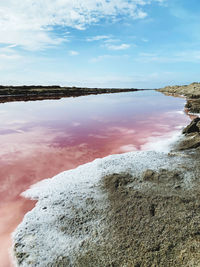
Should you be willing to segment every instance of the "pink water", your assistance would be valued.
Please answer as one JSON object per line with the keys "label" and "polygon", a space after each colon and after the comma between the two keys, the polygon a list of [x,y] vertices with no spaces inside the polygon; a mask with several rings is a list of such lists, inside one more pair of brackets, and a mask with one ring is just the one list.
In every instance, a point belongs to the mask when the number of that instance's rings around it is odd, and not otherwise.
{"label": "pink water", "polygon": [[0,187],[0,267],[12,266],[9,256],[9,250],[11,246],[11,240],[10,235],[22,219],[25,213],[33,207],[35,203],[20,197],[20,193],[27,189],[30,185],[42,179],[51,177],[62,171],[73,168],[98,158],[112,154],[138,150],[159,149],[162,143],[156,141],[168,139],[190,121],[189,117],[183,112],[185,100],[180,98],[169,97],[153,91],[139,92],[69,98],[64,98],[60,100],[52,100],[8,103],[0,105]]}

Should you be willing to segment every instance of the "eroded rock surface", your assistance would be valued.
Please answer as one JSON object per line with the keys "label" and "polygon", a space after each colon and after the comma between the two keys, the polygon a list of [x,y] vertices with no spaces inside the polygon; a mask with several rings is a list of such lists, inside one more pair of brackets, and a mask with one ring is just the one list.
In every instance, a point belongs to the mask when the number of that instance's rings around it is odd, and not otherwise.
{"label": "eroded rock surface", "polygon": [[182,132],[183,132],[184,136],[179,140],[175,146],[175,150],[182,150],[195,149],[199,147],[200,147],[200,118],[195,118],[188,126],[184,128]]}
{"label": "eroded rock surface", "polygon": [[199,98],[195,99],[196,98],[190,99],[188,99],[185,107],[189,109],[191,113],[200,113],[200,95]]}
{"label": "eroded rock surface", "polygon": [[188,126],[183,129],[183,134],[198,133],[200,133],[200,118],[195,118]]}

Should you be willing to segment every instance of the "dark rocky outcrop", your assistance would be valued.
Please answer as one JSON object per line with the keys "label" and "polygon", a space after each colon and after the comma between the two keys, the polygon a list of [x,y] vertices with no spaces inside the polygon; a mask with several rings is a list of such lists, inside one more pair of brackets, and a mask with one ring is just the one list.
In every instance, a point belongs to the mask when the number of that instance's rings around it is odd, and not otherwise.
{"label": "dark rocky outcrop", "polygon": [[194,149],[200,147],[200,118],[195,118],[188,126],[183,129],[184,138],[181,139],[178,143],[178,150],[183,150]]}
{"label": "dark rocky outcrop", "polygon": [[188,99],[186,104],[185,107],[192,113],[200,113],[200,97],[198,98]]}
{"label": "dark rocky outcrop", "polygon": [[183,134],[198,133],[200,133],[200,118],[195,118],[187,127],[183,129]]}

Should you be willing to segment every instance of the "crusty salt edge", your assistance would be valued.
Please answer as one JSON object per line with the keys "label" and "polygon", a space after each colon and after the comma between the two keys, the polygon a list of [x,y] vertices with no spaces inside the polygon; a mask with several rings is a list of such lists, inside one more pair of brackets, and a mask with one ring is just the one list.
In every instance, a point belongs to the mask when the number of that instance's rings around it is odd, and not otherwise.
{"label": "crusty salt edge", "polygon": [[[88,240],[95,243],[100,237],[104,227],[102,219],[104,209],[108,203],[105,193],[100,189],[99,184],[102,177],[108,174],[126,172],[130,173],[139,180],[143,172],[147,169],[158,170],[162,168],[173,170],[180,166],[185,164],[188,158],[178,157],[175,155],[170,157],[167,153],[150,152],[133,152],[117,155],[112,155],[102,159],[97,159],[90,163],[78,167],[78,168],[60,173],[51,179],[47,179],[40,182],[33,186],[23,194],[26,197],[38,200],[35,208],[26,214],[22,222],[13,234],[13,238],[17,255],[25,258],[20,265],[21,266],[49,266],[57,259],[64,257],[68,258],[72,264],[77,254],[82,253],[82,244]],[[193,177],[192,174],[183,170],[183,174],[185,186],[189,186],[190,182]],[[76,225],[80,218],[88,218],[90,215],[90,219],[84,223],[82,228],[79,229],[80,224]],[[142,189],[144,183],[138,183],[137,188],[138,190]],[[94,204],[87,204],[90,199],[94,200]],[[66,225],[66,220],[74,223]],[[92,214],[94,208],[98,213]],[[65,232],[60,231],[65,226]],[[89,230],[85,231],[86,225]],[[65,220],[61,220],[64,215]]]}

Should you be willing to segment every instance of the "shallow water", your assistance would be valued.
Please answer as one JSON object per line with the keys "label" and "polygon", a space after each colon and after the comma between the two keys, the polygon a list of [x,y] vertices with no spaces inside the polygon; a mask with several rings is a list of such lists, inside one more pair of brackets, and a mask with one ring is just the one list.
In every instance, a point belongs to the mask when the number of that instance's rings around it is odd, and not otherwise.
{"label": "shallow water", "polygon": [[22,219],[25,213],[33,207],[34,203],[19,197],[20,193],[39,180],[53,176],[62,171],[73,168],[99,157],[136,150],[162,150],[168,149],[168,142],[191,120],[183,111],[185,102],[184,98],[176,98],[152,91],[137,92],[78,97],[79,98],[65,98],[58,100],[47,100],[41,101],[19,102],[0,104],[0,177],[1,181],[0,194],[0,240],[3,245],[0,249],[0,267],[12,266],[9,262],[8,250],[11,246],[10,235]]}

